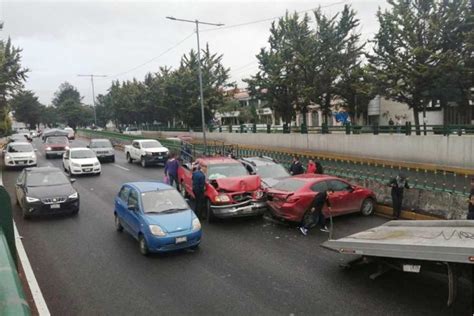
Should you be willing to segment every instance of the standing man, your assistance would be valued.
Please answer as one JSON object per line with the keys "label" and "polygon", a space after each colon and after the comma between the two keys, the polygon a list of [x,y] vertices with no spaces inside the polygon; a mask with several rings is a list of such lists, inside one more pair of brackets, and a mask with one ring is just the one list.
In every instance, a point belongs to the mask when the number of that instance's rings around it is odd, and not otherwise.
{"label": "standing man", "polygon": [[304,173],[304,169],[302,165],[297,156],[294,156],[293,159],[292,163],[289,169],[291,175],[297,175],[302,174]]}
{"label": "standing man", "polygon": [[206,215],[204,210],[205,198],[204,194],[205,190],[205,176],[201,169],[200,165],[195,165],[193,169],[192,180],[193,191],[195,198],[195,211],[197,216],[202,220],[206,219]]}
{"label": "standing man", "polygon": [[176,154],[172,153],[167,161],[165,165],[164,172],[166,176],[167,176],[169,180],[169,184],[173,187],[175,182],[176,184],[176,189],[179,190],[178,173],[179,163],[177,159],[176,158]]}
{"label": "standing man", "polygon": [[474,177],[472,177],[471,180],[471,188],[469,198],[468,210],[467,219],[474,220]]}
{"label": "standing man", "polygon": [[324,232],[329,232],[329,231],[326,225],[326,218],[323,213],[323,208],[326,204],[330,213],[331,211],[330,197],[333,192],[332,188],[327,190],[328,191],[318,192],[312,203],[310,210],[312,218],[312,221],[308,222],[303,221],[303,225],[299,228],[302,234],[306,236],[313,223],[319,226],[320,230]]}
{"label": "standing man", "polygon": [[399,174],[399,175],[394,178],[393,177],[389,183],[390,188],[391,186],[391,193],[393,209],[393,215],[394,219],[399,219],[402,207],[404,188],[409,189],[408,181],[406,180],[406,176],[402,173]]}

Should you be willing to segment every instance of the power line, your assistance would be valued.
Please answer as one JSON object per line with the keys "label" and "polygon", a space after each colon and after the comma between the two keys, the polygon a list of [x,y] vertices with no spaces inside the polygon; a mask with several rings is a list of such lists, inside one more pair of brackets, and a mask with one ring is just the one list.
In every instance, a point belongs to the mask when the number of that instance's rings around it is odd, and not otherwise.
{"label": "power line", "polygon": [[[231,25],[230,25],[218,28],[209,29],[205,29],[200,32],[218,31],[221,30],[234,28],[248,25],[266,22],[275,20],[283,17],[286,15],[281,15],[279,16],[252,21]],[[345,1],[341,1],[327,5],[323,6],[320,6],[320,8],[326,8],[346,3],[349,0],[343,0]],[[295,12],[299,14],[314,10],[317,8],[312,8],[305,10]]]}
{"label": "power line", "polygon": [[171,47],[167,49],[158,55],[145,62],[142,63],[128,70],[109,76],[109,78],[112,77],[118,77],[126,74],[136,70],[156,60],[180,45],[192,36],[193,36],[195,32],[193,30],[193,32],[177,43]]}

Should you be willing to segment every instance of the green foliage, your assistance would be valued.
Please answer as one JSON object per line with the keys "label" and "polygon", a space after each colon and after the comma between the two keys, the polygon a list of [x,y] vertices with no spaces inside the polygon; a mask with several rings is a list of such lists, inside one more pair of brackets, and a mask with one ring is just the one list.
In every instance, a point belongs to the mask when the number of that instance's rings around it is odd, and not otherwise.
{"label": "green foliage", "polygon": [[[89,106],[84,106],[81,102],[82,98],[76,88],[67,82],[61,84],[52,101],[54,109],[49,111],[56,111],[55,114],[59,121],[73,128],[80,126],[86,126],[92,124],[94,120],[93,112],[93,108]],[[59,122],[50,122],[54,125]]]}
{"label": "green foliage", "polygon": [[35,129],[37,125],[41,120],[41,114],[42,106],[32,91],[27,90],[23,90],[16,93],[13,97],[9,102],[11,107],[15,112],[14,114],[16,121],[25,123],[29,125],[30,129]]}

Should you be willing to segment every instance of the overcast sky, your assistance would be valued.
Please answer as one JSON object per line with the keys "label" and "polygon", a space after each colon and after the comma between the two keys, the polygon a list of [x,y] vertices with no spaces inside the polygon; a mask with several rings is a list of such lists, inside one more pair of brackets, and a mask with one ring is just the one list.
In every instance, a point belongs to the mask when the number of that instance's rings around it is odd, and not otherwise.
{"label": "overcast sky", "polygon": [[[223,54],[224,65],[231,68],[231,80],[242,86],[241,79],[253,74],[257,68],[256,55],[267,43],[271,21],[249,24],[244,26],[228,27],[238,24],[277,17],[289,12],[308,10],[312,17],[311,9],[322,6],[324,12],[333,14],[342,9],[344,4],[350,4],[357,13],[361,23],[360,30],[364,38],[371,38],[379,27],[375,15],[379,7],[387,7],[384,0],[342,0],[244,1],[181,1],[177,0],[171,1],[44,1],[0,0],[0,19],[4,21],[4,27],[0,34],[1,38],[11,37],[13,44],[23,49],[22,65],[30,69],[25,88],[35,91],[43,104],[49,104],[56,90],[62,82],[67,81],[77,87],[86,103],[92,104],[92,92],[89,78],[77,77],[77,74],[101,74],[109,77],[95,79],[95,94],[105,93],[112,80],[142,79],[147,72],[154,72],[161,66],[178,66],[181,55],[196,47],[196,36],[192,34],[195,28],[193,24],[165,20],[166,16],[226,24],[222,29],[206,26],[201,27],[201,46],[209,44],[212,52]],[[136,68],[154,58],[151,62]]]}

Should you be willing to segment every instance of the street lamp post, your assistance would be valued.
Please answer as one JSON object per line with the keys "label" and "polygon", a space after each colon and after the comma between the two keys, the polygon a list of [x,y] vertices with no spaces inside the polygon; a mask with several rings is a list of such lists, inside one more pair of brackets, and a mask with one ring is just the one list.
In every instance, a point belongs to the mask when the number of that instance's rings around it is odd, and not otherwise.
{"label": "street lamp post", "polygon": [[92,94],[93,100],[94,118],[94,125],[97,126],[96,105],[95,100],[94,79],[94,77],[108,77],[105,75],[100,75],[90,74],[82,75],[84,74],[79,74],[78,77],[89,77],[91,78]]}
{"label": "street lamp post", "polygon": [[218,23],[214,23],[204,22],[197,20],[192,20],[180,19],[169,16],[165,18],[175,21],[186,22],[191,23],[195,23],[196,27],[197,41],[197,51],[199,67],[198,71],[200,91],[201,116],[202,122],[202,128],[204,147],[204,152],[206,155],[207,151],[206,126],[205,122],[204,103],[203,93],[202,72],[202,68],[200,54],[199,26],[199,24],[202,24],[216,26],[222,26],[225,24]]}

